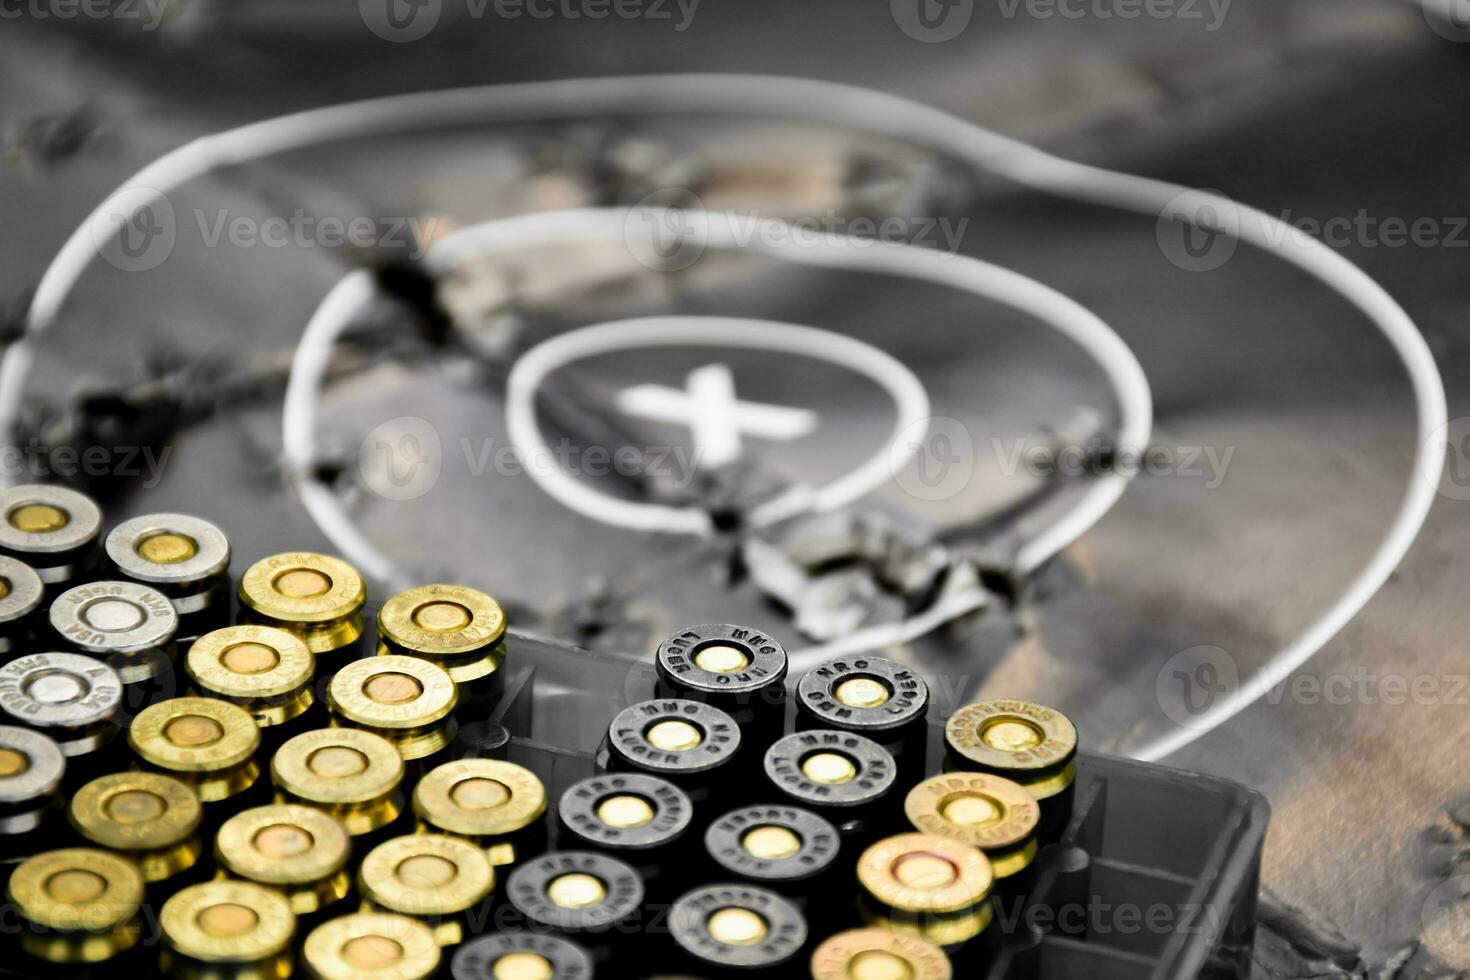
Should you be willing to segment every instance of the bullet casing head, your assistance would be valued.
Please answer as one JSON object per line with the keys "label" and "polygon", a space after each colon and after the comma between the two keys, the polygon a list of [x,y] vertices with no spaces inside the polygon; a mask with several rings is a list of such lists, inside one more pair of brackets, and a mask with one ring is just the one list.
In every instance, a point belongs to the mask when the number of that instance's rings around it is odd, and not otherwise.
{"label": "bullet casing head", "polygon": [[1025,788],[1007,779],[982,773],[958,772],[932,777],[916,785],[905,798],[905,814],[916,830],[949,839],[985,851],[997,878],[1006,878],[1018,873],[1030,865],[1037,851],[1036,832],[1041,820],[1040,805]]}
{"label": "bullet casing head", "polygon": [[504,932],[478,937],[465,944],[455,953],[451,965],[452,980],[533,980],[590,980],[593,976],[593,959],[588,951],[575,943],[557,936],[534,932]]}
{"label": "bullet casing head", "polygon": [[351,882],[346,869],[351,851],[349,834],[336,820],[319,810],[299,804],[274,804],[245,810],[224,821],[216,836],[215,850],[220,866],[237,877],[279,889],[286,895],[293,912],[299,915],[314,913],[346,896]]}
{"label": "bullet casing head", "polygon": [[413,802],[415,813],[424,824],[442,832],[467,838],[492,846],[497,839],[507,838],[533,828],[547,811],[547,796],[543,784],[533,773],[515,764],[499,760],[475,758],[458,760],[438,766],[422,777],[415,788]]}
{"label": "bullet casing head", "polygon": [[705,851],[726,871],[741,879],[773,885],[809,880],[832,868],[840,851],[840,836],[836,826],[811,811],[789,806],[758,805],[745,807],[727,813],[709,825],[705,835]]}
{"label": "bullet casing head", "polygon": [[33,955],[57,963],[103,962],[135,945],[142,935],[140,911],[146,884],[136,863],[122,855],[90,848],[69,848],[39,853],[20,864],[12,874],[7,889],[8,898],[29,927],[20,932],[20,946]]}
{"label": "bullet casing head", "polygon": [[973,703],[954,713],[947,722],[945,734],[953,767],[996,774],[1021,784],[1036,798],[1043,801],[1065,792],[1075,782],[1078,739],[1076,728],[1066,716],[1057,710],[1032,702],[1010,699],[996,699]]}
{"label": "bullet casing head", "polygon": [[676,785],[658,777],[634,773],[609,773],[582,780],[567,789],[559,802],[559,818],[569,834],[578,839],[581,846],[618,852],[637,852],[661,848],[680,840],[688,830],[694,815],[694,807],[688,795]]}
{"label": "bullet casing head", "polygon": [[112,740],[118,730],[116,719],[122,700],[122,682],[115,670],[93,658],[73,653],[48,652],[20,657],[0,667],[0,711],[16,723],[42,731],[56,741],[66,756],[73,758],[89,754]]}
{"label": "bullet casing head", "polygon": [[129,743],[138,758],[149,767],[160,770],[192,786],[202,802],[217,802],[236,795],[254,784],[260,773],[254,757],[260,743],[260,731],[247,711],[225,701],[199,697],[182,697],[150,705],[135,717],[129,730]]}
{"label": "bullet casing head", "polygon": [[416,587],[399,593],[384,603],[378,614],[380,653],[422,657],[445,669],[458,685],[483,684],[483,679],[501,670],[505,655],[503,642],[507,621],[503,608],[488,594],[464,586],[436,584]]}
{"label": "bullet casing head", "polygon": [[669,930],[680,948],[703,963],[724,969],[760,969],[780,966],[793,960],[805,945],[808,932],[804,917],[790,901],[770,890],[750,885],[732,884],[715,884],[688,891],[674,903],[669,915]]}
{"label": "bullet casing head", "polygon": [[208,521],[186,514],[161,513],[132,518],[114,527],[105,540],[105,551],[121,578],[150,585],[167,595],[179,616],[201,612],[218,599],[218,584],[227,574],[231,557],[230,542],[222,530]]}
{"label": "bullet casing head", "polygon": [[785,703],[785,682],[788,666],[787,654],[778,642],[763,633],[741,626],[726,624],[708,624],[689,628],[666,639],[657,650],[654,663],[661,687],[669,696],[712,703],[729,712],[774,710],[781,711]]}
{"label": "bullet casing head", "polygon": [[388,913],[363,912],[328,921],[314,929],[307,937],[302,950],[302,959],[308,975],[319,980],[424,980],[436,974],[441,960],[441,950],[430,927],[410,917]]}
{"label": "bullet casing head", "polygon": [[645,893],[643,882],[633,867],[611,856],[582,851],[558,851],[544,854],[523,863],[510,875],[506,887],[506,897],[532,928],[550,929],[573,935],[605,933],[623,926],[638,914]]}
{"label": "bullet casing head", "polygon": [[76,586],[61,593],[51,605],[49,614],[52,627],[65,641],[83,652],[99,657],[170,649],[178,627],[178,617],[167,597],[153,587],[134,582],[116,581],[99,581]]}
{"label": "bullet casing head", "polygon": [[202,804],[190,786],[169,776],[145,772],[125,772],[101,776],[82,786],[72,798],[69,813],[72,825],[89,842],[134,856],[148,882],[162,881],[195,865],[201,850],[197,834],[202,820]]}
{"label": "bullet casing head", "polygon": [[824,941],[813,953],[811,967],[813,980],[867,980],[872,977],[903,978],[907,980],[951,980],[953,972],[952,964],[941,948],[919,937],[879,928],[867,928],[843,932]]}
{"label": "bullet casing head", "polygon": [[315,657],[300,638],[284,630],[258,625],[239,625],[211,631],[198,638],[190,648],[185,663],[187,673],[200,690],[213,697],[232,702],[251,713],[258,727],[264,728],[287,723],[308,710],[314,702],[312,679],[315,667]]}
{"label": "bullet casing head", "polygon": [[810,670],[799,680],[797,693],[799,709],[809,722],[821,727],[842,729],[881,739],[893,733],[922,727],[930,701],[928,687],[917,673],[895,662],[875,657],[859,657],[833,660]]}
{"label": "bullet casing head", "polygon": [[39,828],[49,811],[58,801],[58,795],[65,769],[65,757],[57,744],[44,734],[18,726],[0,725],[0,835],[20,834]]}
{"label": "bullet casing head", "polygon": [[725,765],[734,758],[741,744],[741,730],[729,714],[711,705],[684,699],[655,699],[630,706],[619,713],[609,726],[608,745],[615,768],[649,773],[676,781],[709,773]]}
{"label": "bullet casing head", "polygon": [[29,564],[47,586],[59,586],[76,578],[95,565],[102,522],[101,510],[91,498],[64,487],[35,484],[0,489],[0,552]]}
{"label": "bullet casing head", "polygon": [[930,834],[910,833],[886,838],[870,846],[859,858],[857,872],[863,895],[862,911],[868,923],[919,936],[942,946],[957,945],[975,937],[989,926],[994,914],[989,899],[994,882],[991,865],[981,850]]}
{"label": "bullet casing head", "polygon": [[338,558],[308,552],[292,552],[267,557],[250,566],[239,580],[238,593],[244,620],[280,628],[299,636],[313,653],[320,657],[339,653],[355,646],[363,631],[362,610],[366,597],[365,581],[355,568]]}
{"label": "bullet casing head", "polygon": [[340,723],[371,731],[392,741],[406,760],[425,758],[445,748],[452,741],[456,728],[451,714],[458,702],[457,687],[448,672],[428,661],[408,656],[388,655],[359,660],[345,665],[332,678],[328,691],[330,711]]}
{"label": "bullet casing head", "polygon": [[847,810],[874,805],[892,791],[897,778],[897,767],[891,754],[882,746],[863,736],[848,732],[831,730],[807,730],[786,736],[773,743],[765,754],[764,767],[767,778],[774,786],[796,801],[820,809]]}
{"label": "bullet casing head", "polygon": [[0,554],[0,660],[24,651],[33,637],[45,595],[45,587],[36,571],[21,561]]}
{"label": "bullet casing head", "polygon": [[359,892],[373,905],[384,910],[429,920],[440,946],[457,945],[465,936],[463,924],[457,917],[483,905],[495,886],[495,874],[484,850],[463,839],[438,834],[415,834],[390,839],[370,851],[361,863],[358,876]]}
{"label": "bullet casing head", "polygon": [[227,975],[263,978],[288,976],[290,948],[297,920],[286,898],[277,891],[249,881],[216,880],[183,888],[165,902],[159,916],[165,948],[162,964],[167,975],[178,977],[211,978]]}
{"label": "bullet casing head", "polygon": [[392,743],[374,733],[352,728],[330,728],[305,732],[286,741],[272,757],[273,783],[288,799],[320,808],[339,820],[351,836],[362,835],[390,823],[402,811],[401,784],[404,773],[404,761]]}

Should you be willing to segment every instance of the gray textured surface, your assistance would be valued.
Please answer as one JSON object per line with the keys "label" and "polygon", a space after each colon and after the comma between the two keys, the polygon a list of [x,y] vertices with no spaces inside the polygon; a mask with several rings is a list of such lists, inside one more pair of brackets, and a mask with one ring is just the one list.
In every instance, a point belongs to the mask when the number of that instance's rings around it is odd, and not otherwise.
{"label": "gray textured surface", "polygon": [[[645,24],[472,24],[402,48],[364,38],[357,19],[310,4],[221,5],[193,28],[145,36],[97,23],[65,29],[7,22],[0,38],[0,115],[11,151],[0,174],[0,296],[24,289],[95,199],[154,156],[194,135],[275,113],[366,95],[484,81],[639,71],[734,69],[836,77],[908,94],[1078,155],[1224,191],[1278,214],[1450,217],[1468,207],[1465,52],[1430,35],[1411,4],[1238,2],[1223,30],[1208,35],[1173,24],[1004,20],[987,7],[962,39],[925,46],[899,35],[882,4],[707,4],[684,36]],[[1407,386],[1382,341],[1321,289],[1258,255],[1241,254],[1217,275],[1188,276],[1161,260],[1151,222],[1021,197],[988,202],[975,212],[966,250],[1037,275],[1099,311],[1135,348],[1156,389],[1159,440],[1236,449],[1227,481],[1214,491],[1188,480],[1143,480],[1023,608],[919,645],[907,655],[971,688],[1044,697],[1072,710],[1095,745],[1117,748],[1167,725],[1153,695],[1159,667],[1175,652],[1204,643],[1224,648],[1246,668],[1286,641],[1341,590],[1387,523],[1407,473],[1413,437]],[[1408,946],[1425,944],[1404,975],[1417,976],[1426,957],[1470,965],[1466,905],[1444,904],[1470,851],[1454,810],[1469,798],[1458,751],[1470,729],[1467,705],[1308,704],[1289,695],[1208,736],[1173,761],[1262,787],[1276,808],[1264,879],[1282,905],[1262,966],[1280,976],[1390,977]],[[797,646],[790,624],[748,585],[726,589],[729,549],[639,538],[567,517],[527,481],[443,480],[426,508],[365,504],[361,521],[404,562],[491,587],[559,633],[609,618],[599,647],[636,650],[683,621],[750,620]],[[845,330],[897,353],[931,385],[940,414],[972,417],[1007,435],[1063,422],[1072,404],[1097,401],[1097,383],[1073,353],[992,310],[869,283],[792,281],[756,268],[760,290],[711,288],[682,295],[683,309],[737,309]],[[328,255],[222,251],[177,255],[155,276],[91,275],[51,340],[30,390],[56,398],[78,380],[126,377],[151,347],[226,353],[286,348],[341,266]],[[192,189],[202,206],[252,210],[287,202],[386,213],[491,214],[516,184],[497,178],[489,143],[448,140],[305,155]],[[1370,607],[1309,666],[1312,676],[1350,676],[1357,667],[1452,685],[1465,673],[1467,504],[1443,498],[1409,559]],[[120,510],[196,509],[230,529],[241,560],[321,540],[272,471],[279,415],[265,408],[196,429],[178,442],[164,483]],[[503,439],[499,407],[453,365],[386,368],[332,391],[323,440],[353,452],[368,420],[424,414],[447,431]],[[1348,249],[1420,322],[1441,362],[1454,416],[1465,413],[1467,249]],[[82,140],[51,133],[56,160],[29,151],[45,133],[33,120],[90,106]],[[856,393],[826,392],[850,426],[831,454],[877,424]],[[669,382],[688,364],[659,364]]]}

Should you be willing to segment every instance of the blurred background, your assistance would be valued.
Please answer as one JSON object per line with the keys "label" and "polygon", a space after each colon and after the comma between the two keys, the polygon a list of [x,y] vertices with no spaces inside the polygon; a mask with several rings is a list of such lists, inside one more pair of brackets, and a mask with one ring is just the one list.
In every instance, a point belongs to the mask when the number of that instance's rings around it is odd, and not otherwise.
{"label": "blurred background", "polygon": [[[331,549],[282,470],[282,396],[294,344],[325,293],[352,268],[394,269],[398,298],[371,310],[335,350],[319,411],[313,472],[395,569],[385,580],[464,580],[502,598],[519,628],[572,642],[602,657],[638,657],[686,622],[747,621],[800,651],[931,608],[964,570],[991,602],[887,653],[920,665],[954,706],[979,693],[1035,697],[1070,711],[1092,748],[1126,753],[1184,724],[1169,685],[1173,665],[1200,648],[1246,677],[1322,612],[1370,557],[1410,479],[1415,441],[1410,388],[1396,357],[1358,313],[1292,268],[1246,248],[1205,275],[1174,262],[1153,220],[1041,197],[913,147],[813,120],[603,115],[342,141],[224,169],[169,194],[178,233],[166,257],[145,271],[94,262],[41,344],[24,392],[25,476],[72,481],[101,496],[111,519],[162,509],[199,512],[231,533],[238,568],[281,549]],[[1469,8],[1382,0],[962,1],[946,6],[891,3],[648,0],[596,18],[597,3],[391,2],[328,0],[0,0],[0,330],[17,335],[29,294],[53,255],[98,202],[151,160],[199,136],[298,110],[404,92],[572,77],[681,72],[767,73],[843,81],[909,97],[1074,159],[1213,189],[1319,234],[1387,288],[1422,328],[1442,368],[1453,419],[1464,415],[1470,293]],[[1377,599],[1306,667],[1317,686],[1291,685],[1168,760],[1260,787],[1273,803],[1258,970],[1263,977],[1441,977],[1470,962],[1470,798],[1460,755],[1469,727],[1465,423],[1454,421],[1449,480],[1416,548]],[[809,325],[854,337],[898,359],[924,384],[935,416],[965,440],[962,475],[945,492],[917,492],[908,469],[845,512],[763,533],[647,534],[571,513],[506,456],[505,379],[518,357],[545,339],[600,321],[668,312],[747,316]],[[928,285],[720,254],[685,270],[650,269],[613,248],[578,244],[527,251],[461,274],[427,301],[411,264],[423,245],[480,220],[554,208],[634,203],[655,192],[694,189],[707,205],[778,217],[906,218],[925,241],[1032,275],[1095,310],[1132,347],[1154,388],[1156,444],[1175,465],[1140,477],[1098,527],[1036,575],[1013,574],[1014,548],[1071,489],[1014,460],[1019,447],[1106,441],[1110,392],[1083,353],[1015,311]],[[774,486],[830,481],[882,447],[895,413],[877,385],[835,365],[752,351],[654,350],[603,355],[552,375],[539,402],[544,429],[575,456],[635,437],[670,454],[632,479],[583,471],[578,478],[617,499],[658,499],[726,515]],[[644,385],[672,389],[717,359],[745,401],[813,413],[822,423],[797,439],[749,440],[741,464],[710,477],[688,464],[690,428],[618,412],[620,394]],[[96,444],[137,449],[105,472],[33,472]],[[432,477],[406,486],[388,478],[402,451],[432,462]],[[366,218],[374,233],[343,245],[323,221]],[[1433,687],[1433,697],[1404,700],[1384,693],[1388,679]],[[296,218],[280,241],[262,233],[270,218]],[[1426,230],[1406,242],[1393,223]]]}

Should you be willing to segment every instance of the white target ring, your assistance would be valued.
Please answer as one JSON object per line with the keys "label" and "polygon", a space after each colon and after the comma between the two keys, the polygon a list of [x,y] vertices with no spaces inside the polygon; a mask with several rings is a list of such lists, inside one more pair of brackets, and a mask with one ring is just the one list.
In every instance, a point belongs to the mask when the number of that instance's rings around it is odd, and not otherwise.
{"label": "white target ring", "polygon": [[[552,373],[578,360],[609,353],[649,348],[710,347],[770,351],[836,364],[871,379],[891,396],[899,417],[887,441],[858,467],[819,489],[797,486],[751,511],[747,518],[752,526],[764,526],[805,510],[833,511],[853,503],[882,485],[893,474],[891,458],[905,459],[923,439],[913,439],[914,432],[927,431],[930,403],[923,385],[910,369],[887,353],[856,339],[818,328],[777,322],[716,317],[650,317],[597,324],[559,335],[529,350],[514,364],[507,383],[506,408],[509,437],[523,459],[550,458],[553,454],[536,419],[535,394]],[[623,500],[602,493],[559,466],[528,466],[525,471],[549,495],[576,513],[602,522],[641,531],[659,531],[704,535],[714,530],[710,516],[701,509]]]}

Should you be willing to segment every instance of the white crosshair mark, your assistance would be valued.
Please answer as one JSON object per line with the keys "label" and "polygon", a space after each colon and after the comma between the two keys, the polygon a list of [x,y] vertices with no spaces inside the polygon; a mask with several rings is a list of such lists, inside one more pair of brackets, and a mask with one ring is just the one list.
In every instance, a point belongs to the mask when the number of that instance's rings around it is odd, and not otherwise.
{"label": "white crosshair mark", "polygon": [[734,462],[742,454],[742,436],[747,435],[774,441],[793,441],[814,431],[820,421],[817,413],[806,409],[737,400],[733,373],[727,365],[715,362],[687,374],[685,390],[651,384],[638,385],[623,390],[616,398],[617,409],[628,415],[669,424],[690,426],[696,457],[702,466],[713,468]]}

